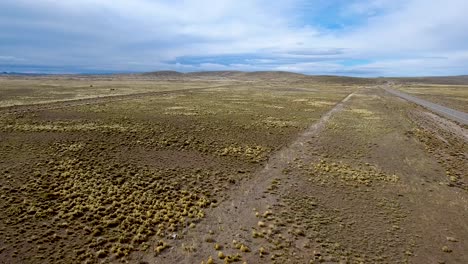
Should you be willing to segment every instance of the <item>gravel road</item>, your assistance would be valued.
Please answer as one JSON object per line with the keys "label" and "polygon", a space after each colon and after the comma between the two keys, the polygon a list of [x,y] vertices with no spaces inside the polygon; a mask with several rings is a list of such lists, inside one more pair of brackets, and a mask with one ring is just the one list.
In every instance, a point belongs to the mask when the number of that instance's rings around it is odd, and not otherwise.
{"label": "gravel road", "polygon": [[385,89],[384,90],[394,95],[422,106],[434,112],[456,121],[464,125],[468,125],[468,114],[464,112],[459,111],[427,101],[407,94],[390,88],[386,86],[381,88]]}

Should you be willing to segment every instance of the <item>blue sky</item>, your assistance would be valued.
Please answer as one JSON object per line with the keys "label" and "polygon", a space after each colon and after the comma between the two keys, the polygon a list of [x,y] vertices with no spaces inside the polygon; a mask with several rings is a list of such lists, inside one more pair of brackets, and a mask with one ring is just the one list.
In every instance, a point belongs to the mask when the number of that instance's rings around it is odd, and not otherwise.
{"label": "blue sky", "polygon": [[407,76],[468,74],[468,0],[277,0],[113,0],[0,0],[0,71],[43,73],[81,73],[136,72],[162,70],[193,71],[216,70],[241,70],[250,71],[273,70],[291,71],[309,74],[330,74],[360,76]]}

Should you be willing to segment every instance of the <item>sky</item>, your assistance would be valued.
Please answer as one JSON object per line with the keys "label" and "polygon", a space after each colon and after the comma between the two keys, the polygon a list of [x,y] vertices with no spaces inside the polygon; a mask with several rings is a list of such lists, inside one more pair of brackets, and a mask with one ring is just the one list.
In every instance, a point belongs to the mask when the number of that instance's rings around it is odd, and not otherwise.
{"label": "sky", "polygon": [[141,72],[164,70],[173,70],[182,72],[224,70],[259,71],[289,71],[308,74],[345,75],[352,76],[406,76],[459,75],[468,74],[468,0],[215,0],[0,0],[0,72],[51,73],[96,73]]}

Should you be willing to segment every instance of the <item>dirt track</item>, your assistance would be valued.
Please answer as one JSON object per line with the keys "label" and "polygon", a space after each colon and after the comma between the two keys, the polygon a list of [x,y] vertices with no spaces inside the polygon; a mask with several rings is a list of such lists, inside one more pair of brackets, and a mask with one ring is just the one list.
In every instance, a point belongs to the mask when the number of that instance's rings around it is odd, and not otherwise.
{"label": "dirt track", "polygon": [[[247,263],[313,263],[465,263],[468,259],[464,250],[468,244],[468,230],[465,224],[468,214],[467,194],[465,190],[456,188],[443,172],[444,168],[437,164],[439,156],[434,157],[423,148],[418,137],[408,134],[414,127],[414,123],[433,122],[417,115],[420,110],[414,110],[409,104],[396,100],[374,89],[368,89],[347,97],[320,120],[303,133],[290,145],[273,155],[263,169],[255,173],[251,180],[244,182],[230,193],[230,198],[214,209],[207,211],[207,217],[195,229],[187,230],[182,240],[175,240],[168,252],[156,257],[149,255],[138,255],[137,260],[149,263],[198,263],[213,258],[216,262],[238,258]],[[438,132],[440,127],[427,128],[427,133],[437,133],[452,143],[452,136]],[[447,164],[460,173],[467,172],[466,164]],[[453,151],[458,147],[440,146],[439,151]],[[462,187],[467,178],[462,175],[459,183]],[[457,143],[459,150],[463,151],[465,145]],[[432,139],[425,144],[437,144]],[[467,158],[459,157],[462,163]]]}
{"label": "dirt track", "polygon": [[3,108],[0,150],[4,158],[0,161],[2,200],[0,204],[5,214],[0,219],[0,234],[6,238],[0,242],[0,263],[65,263],[75,260],[92,263],[228,263],[233,261],[259,263],[468,263],[468,229],[465,222],[468,217],[468,147],[465,128],[387,93],[378,87],[354,87],[306,91],[263,89],[213,89],[209,87],[62,102]]}
{"label": "dirt track", "polygon": [[209,87],[203,88],[193,88],[174,90],[160,91],[132,94],[123,95],[107,96],[82,99],[60,101],[40,104],[20,105],[0,107],[0,112],[7,112],[22,113],[45,110],[59,109],[69,107],[95,104],[100,103],[104,103],[127,100],[147,97],[157,95],[163,95],[175,93],[175,94],[193,91],[204,90],[223,87],[226,85],[222,85],[220,86]]}
{"label": "dirt track", "polygon": [[463,112],[459,111],[440,105],[421,99],[396,90],[392,89],[388,86],[384,86],[386,87],[382,87],[385,91],[409,101],[415,103],[424,107],[430,110],[447,117],[453,120],[460,122],[461,124],[468,125],[468,114]]}
{"label": "dirt track", "polygon": [[[252,234],[250,229],[245,228],[249,226],[255,226],[258,220],[252,210],[254,207],[256,212],[266,212],[270,206],[279,202],[277,195],[265,193],[273,179],[277,181],[284,181],[287,176],[283,172],[290,164],[299,159],[305,159],[309,156],[305,149],[305,145],[309,144],[325,127],[329,119],[335,114],[342,110],[347,101],[354,95],[354,93],[347,96],[320,119],[301,134],[293,143],[274,154],[262,170],[257,172],[254,178],[250,181],[245,182],[234,191],[231,195],[231,199],[224,201],[222,205],[209,213],[206,220],[206,224],[201,225],[188,234],[187,240],[194,244],[198,245],[196,254],[192,255],[187,255],[180,245],[170,252],[170,255],[163,255],[164,260],[156,263],[163,263],[167,261],[171,263],[197,263],[207,255],[209,255],[213,248],[211,244],[204,245],[204,240],[209,232],[214,230],[215,234],[213,238],[219,245],[232,243],[232,240],[243,241],[250,241]],[[255,263],[258,261],[256,256],[246,256],[242,259],[250,263]],[[151,263],[151,255],[147,260]]]}

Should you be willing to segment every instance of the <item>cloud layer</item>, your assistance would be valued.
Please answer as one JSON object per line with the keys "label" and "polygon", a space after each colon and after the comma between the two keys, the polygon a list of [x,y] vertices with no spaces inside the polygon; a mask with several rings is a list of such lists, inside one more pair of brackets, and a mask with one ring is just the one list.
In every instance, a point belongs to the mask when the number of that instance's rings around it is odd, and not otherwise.
{"label": "cloud layer", "polygon": [[365,76],[453,75],[468,74],[468,17],[463,12],[468,9],[468,0],[437,1],[433,0],[333,0],[323,1],[289,0],[277,1],[255,0],[162,0],[158,1],[144,0],[2,0],[0,4],[0,71],[61,72],[130,72],[160,70],[196,71],[203,70],[285,70],[313,74],[335,74]]}

